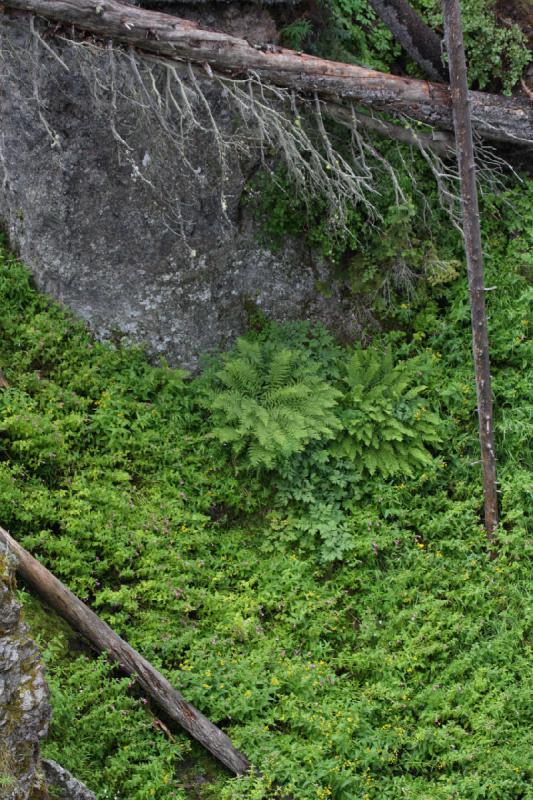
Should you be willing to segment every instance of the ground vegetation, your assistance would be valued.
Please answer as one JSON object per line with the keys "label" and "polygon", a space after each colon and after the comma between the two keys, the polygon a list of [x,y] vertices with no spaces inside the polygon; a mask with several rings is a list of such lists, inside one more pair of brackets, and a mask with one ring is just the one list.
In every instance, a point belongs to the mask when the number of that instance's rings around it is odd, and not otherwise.
{"label": "ground vegetation", "polygon": [[[131,683],[74,641],[71,633],[24,593],[27,612],[45,650],[55,714],[47,750],[104,798],[268,798],[413,798],[527,798],[529,782],[527,629],[530,616],[527,529],[531,487],[531,349],[527,324],[531,298],[532,190],[525,184],[498,197],[485,197],[483,211],[489,301],[501,506],[497,560],[489,558],[484,537],[466,279],[460,270],[447,270],[437,279],[419,280],[407,303],[400,295],[380,312],[383,332],[372,339],[377,386],[394,430],[424,446],[424,458],[389,469],[379,452],[369,461],[374,421],[357,399],[366,395],[374,367],[362,369],[360,346],[342,347],[322,327],[308,323],[278,326],[256,317],[246,338],[248,352],[299,352],[302,372],[338,392],[329,408],[339,422],[273,463],[252,463],[247,453],[216,434],[220,421],[219,383],[231,363],[242,357],[242,342],[227,357],[214,357],[194,380],[164,365],[150,366],[139,350],[94,342],[80,323],[32,289],[26,270],[9,255],[3,256],[0,286],[3,305],[1,367],[8,387],[1,390],[0,491],[4,525],[164,673],[194,704],[225,729],[263,774],[234,780],[199,758],[191,743],[147,705]],[[439,252],[446,263],[461,261],[461,240],[444,235]],[[357,447],[341,445],[356,412],[365,417],[355,430]],[[400,375],[403,364],[411,382],[396,389],[390,374]],[[417,426],[425,417],[431,422],[429,439]]]}
{"label": "ground vegetation", "polygon": [[[507,177],[498,188],[483,182],[482,212],[501,513],[492,559],[485,543],[466,272],[447,166],[435,169],[418,150],[364,140],[383,169],[372,176],[374,215],[362,204],[343,205],[342,225],[335,225],[324,195],[300,203],[287,170],[257,177],[250,190],[269,242],[304,235],[314,256],[330,260],[352,306],[366,309],[358,324],[359,340],[341,343],[313,321],[278,325],[251,309],[248,332],[227,354],[211,354],[197,377],[148,360],[119,335],[113,345],[93,340],[82,324],[36,291],[25,269],[4,249],[0,266],[0,499],[3,525],[163,673],[244,751],[260,772],[234,780],[206,757],[102,657],[96,658],[74,634],[24,590],[21,596],[46,659],[54,712],[47,751],[104,798],[131,800],[257,800],[269,798],[361,800],[526,800],[530,795],[530,528],[532,447],[530,310],[533,269],[533,185],[524,176]],[[364,2],[349,0],[286,22],[285,36],[292,47],[375,67],[419,74]],[[495,4],[463,3],[471,85],[511,92],[530,56],[518,27],[500,28]],[[414,1],[413,6],[438,31],[437,3]],[[339,128],[327,122],[338,152],[352,156]]]}

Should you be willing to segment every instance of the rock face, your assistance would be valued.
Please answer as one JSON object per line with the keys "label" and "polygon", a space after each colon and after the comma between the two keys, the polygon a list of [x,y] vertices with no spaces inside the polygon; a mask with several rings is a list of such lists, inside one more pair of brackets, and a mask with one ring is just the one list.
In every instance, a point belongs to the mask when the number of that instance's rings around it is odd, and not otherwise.
{"label": "rock face", "polygon": [[0,543],[0,800],[46,800],[53,797],[60,797],[64,800],[95,800],[95,795],[59,765],[52,761],[41,760],[39,743],[47,732],[51,714],[47,687],[37,648],[29,635],[28,629],[21,617],[21,608],[15,597],[14,560]]}
{"label": "rock face", "polygon": [[[257,309],[276,319],[313,318],[331,322],[338,304],[321,296],[316,286],[330,284],[327,272],[300,245],[292,244],[275,253],[257,243],[257,226],[241,202],[244,183],[258,166],[257,153],[227,144],[239,123],[222,85],[205,73],[201,76],[178,64],[173,75],[153,64],[151,76],[137,57],[126,51],[119,57],[87,40],[70,45],[50,35],[50,30],[25,16],[0,14],[2,69],[0,73],[0,220],[12,245],[32,271],[39,288],[76,311],[99,337],[124,336],[144,344],[152,357],[165,356],[170,363],[194,369],[199,354],[227,345],[245,328],[250,310]],[[271,39],[276,33],[266,10],[222,7],[219,27]],[[169,80],[177,102],[174,109],[168,92]],[[204,13],[216,15],[212,3]],[[198,18],[198,10],[193,8],[188,15]]]}
{"label": "rock face", "polygon": [[95,800],[95,795],[83,784],[73,777],[71,773],[66,770],[53,760],[43,759],[42,764],[44,774],[46,782],[49,788],[53,790],[54,795],[64,800]]}
{"label": "rock face", "polygon": [[0,546],[0,797],[9,800],[36,800],[47,797],[39,756],[39,740],[46,734],[51,713],[46,685],[36,646],[29,637],[27,627],[21,619],[20,605],[16,601],[14,594],[13,565],[11,558]]}

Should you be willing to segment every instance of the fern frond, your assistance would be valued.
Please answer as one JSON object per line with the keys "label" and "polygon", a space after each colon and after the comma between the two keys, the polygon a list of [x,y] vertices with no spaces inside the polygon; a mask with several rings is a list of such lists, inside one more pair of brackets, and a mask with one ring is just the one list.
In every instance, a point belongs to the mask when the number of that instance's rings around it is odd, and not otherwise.
{"label": "fern frond", "polygon": [[245,451],[247,463],[254,468],[262,467],[270,469],[278,462],[301,450],[312,440],[324,437],[329,438],[341,427],[333,411],[340,393],[318,375],[318,367],[301,358],[300,354],[285,347],[239,339],[233,352],[225,357],[223,367],[215,376],[218,383],[212,386],[205,402],[211,413],[214,434],[222,443],[231,443],[235,453]]}
{"label": "fern frond", "polygon": [[431,455],[424,445],[437,443],[440,439],[439,433],[441,421],[438,415],[427,411],[420,400],[426,386],[415,384],[420,366],[418,359],[402,362],[394,366],[391,350],[381,353],[375,350],[354,351],[345,368],[344,383],[346,389],[339,416],[343,426],[342,432],[338,434],[334,449],[336,454],[360,463],[362,467],[372,475],[379,472],[385,477],[401,474],[412,475],[414,467],[426,465],[431,462]]}

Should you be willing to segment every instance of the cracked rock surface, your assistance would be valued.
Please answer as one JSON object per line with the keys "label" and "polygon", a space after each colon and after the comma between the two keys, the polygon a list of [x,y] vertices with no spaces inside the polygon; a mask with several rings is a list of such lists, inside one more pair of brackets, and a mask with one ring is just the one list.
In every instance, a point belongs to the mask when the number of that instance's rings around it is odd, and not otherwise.
{"label": "cracked rock surface", "polygon": [[0,547],[0,797],[10,800],[34,800],[47,797],[39,756],[39,740],[46,735],[51,712],[46,684],[37,648],[29,635],[28,629],[21,617],[21,610],[14,593],[14,565],[11,556]]}
{"label": "cracked rock surface", "polygon": [[42,764],[44,775],[48,786],[54,790],[54,795],[62,798],[65,800],[95,800],[95,795],[83,784],[79,781],[68,771],[62,767],[55,761],[48,759],[43,759]]}
{"label": "cracked rock surface", "polygon": [[[259,155],[245,148],[226,151],[223,169],[213,124],[229,140],[241,123],[222,86],[202,69],[193,75],[186,66],[175,65],[181,88],[176,94],[185,109],[184,96],[195,97],[194,114],[202,123],[196,126],[186,114],[183,123],[184,146],[180,149],[150,113],[145,119],[139,110],[148,89],[138,87],[137,106],[120,81],[131,80],[127,59],[116,55],[116,97],[110,99],[110,88],[97,88],[111,74],[106,48],[67,44],[36,23],[34,30],[46,38],[41,41],[31,31],[28,17],[4,15],[0,18],[0,104],[2,119],[0,142],[0,224],[7,230],[9,241],[32,272],[39,289],[73,310],[101,338],[125,338],[142,344],[153,359],[164,356],[170,364],[194,370],[200,354],[229,346],[248,326],[249,315],[259,312],[276,320],[315,319],[339,327],[339,297],[324,297],[316,287],[332,285],[328,269],[301,242],[291,241],[275,253],[258,241],[259,224],[242,198],[245,184],[259,166]],[[248,38],[271,39],[276,35],[263,10],[226,6],[220,11],[212,4],[201,11],[212,26],[238,33],[245,22]],[[165,74],[154,67],[165,104]],[[63,66],[42,44],[56,48]],[[101,72],[96,78],[89,67],[92,58]],[[189,17],[201,13],[192,8]]]}
{"label": "cracked rock surface", "polygon": [[38,649],[30,637],[28,628],[22,618],[20,604],[16,601],[14,576],[15,564],[14,558],[0,542],[0,800],[46,800],[57,797],[67,800],[95,800],[95,795],[57,763],[40,757],[40,741],[47,734],[51,713],[48,690]]}

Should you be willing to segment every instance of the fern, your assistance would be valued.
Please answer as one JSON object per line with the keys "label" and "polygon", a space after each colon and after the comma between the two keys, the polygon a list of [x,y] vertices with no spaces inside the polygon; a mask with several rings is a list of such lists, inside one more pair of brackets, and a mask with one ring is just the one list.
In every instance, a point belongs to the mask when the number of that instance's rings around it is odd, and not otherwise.
{"label": "fern", "polygon": [[313,29],[311,21],[306,17],[300,18],[282,28],[281,33],[283,44],[288,47],[295,50],[302,50]]}
{"label": "fern", "polygon": [[425,386],[413,385],[418,379],[419,362],[414,359],[394,366],[391,352],[379,353],[373,350],[355,351],[345,368],[344,385],[346,390],[339,414],[343,425],[343,429],[332,448],[337,455],[355,461],[372,476],[378,471],[385,478],[398,474],[413,475],[414,470],[430,463],[432,457],[425,445],[438,443],[441,421],[437,415],[429,411],[422,397]]}
{"label": "fern", "polygon": [[271,468],[284,459],[302,450],[310,441],[325,437],[332,438],[339,429],[340,424],[333,411],[340,393],[317,374],[317,368],[308,360],[302,360],[302,353],[270,343],[249,342],[245,339],[239,339],[234,350],[225,357],[223,368],[216,372],[214,380],[209,388],[205,402],[211,414],[212,434],[222,443],[229,444],[236,455],[242,456],[249,466]]}

